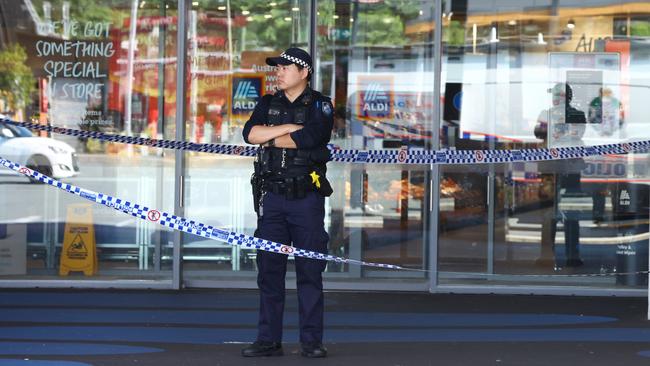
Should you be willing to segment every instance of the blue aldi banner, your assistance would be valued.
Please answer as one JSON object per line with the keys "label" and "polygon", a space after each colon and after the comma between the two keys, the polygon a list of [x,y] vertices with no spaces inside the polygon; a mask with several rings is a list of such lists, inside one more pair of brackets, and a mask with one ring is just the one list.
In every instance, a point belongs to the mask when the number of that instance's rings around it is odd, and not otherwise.
{"label": "blue aldi banner", "polygon": [[231,116],[243,116],[248,117],[253,111],[257,103],[263,94],[264,88],[264,74],[236,74],[232,76],[231,93]]}
{"label": "blue aldi banner", "polygon": [[363,120],[388,120],[393,118],[394,97],[393,88],[393,76],[359,76],[358,80],[359,90],[359,97],[357,103],[357,118]]}

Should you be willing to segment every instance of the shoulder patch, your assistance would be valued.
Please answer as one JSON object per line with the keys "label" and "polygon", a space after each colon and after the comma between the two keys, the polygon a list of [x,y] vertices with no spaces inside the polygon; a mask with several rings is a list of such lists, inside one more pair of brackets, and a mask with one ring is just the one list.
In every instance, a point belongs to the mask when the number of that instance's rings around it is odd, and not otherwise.
{"label": "shoulder patch", "polygon": [[322,112],[327,116],[333,115],[332,114],[333,109],[331,103],[328,101],[323,101],[322,104]]}

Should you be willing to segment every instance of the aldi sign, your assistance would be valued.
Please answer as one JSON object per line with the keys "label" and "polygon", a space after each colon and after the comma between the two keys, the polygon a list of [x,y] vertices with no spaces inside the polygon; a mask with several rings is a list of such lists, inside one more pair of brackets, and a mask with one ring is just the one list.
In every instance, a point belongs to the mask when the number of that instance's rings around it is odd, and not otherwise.
{"label": "aldi sign", "polygon": [[264,75],[258,74],[249,74],[245,75],[236,75],[232,77],[231,92],[231,114],[235,116],[249,116],[252,112],[263,94],[264,88]]}
{"label": "aldi sign", "polygon": [[360,89],[359,98],[357,102],[357,115],[359,119],[366,120],[385,120],[393,118],[394,95],[393,90],[393,80],[392,76],[370,76],[366,77],[360,76],[358,80]]}

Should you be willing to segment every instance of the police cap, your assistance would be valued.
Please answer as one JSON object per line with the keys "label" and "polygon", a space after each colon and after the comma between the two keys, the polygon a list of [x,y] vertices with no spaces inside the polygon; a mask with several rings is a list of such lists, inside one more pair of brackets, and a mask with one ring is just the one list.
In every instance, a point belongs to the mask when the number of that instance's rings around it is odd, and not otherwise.
{"label": "police cap", "polygon": [[308,52],[307,52],[302,49],[293,47],[286,50],[279,56],[266,58],[266,63],[271,66],[295,64],[308,69],[308,71],[311,75],[312,69],[312,59]]}

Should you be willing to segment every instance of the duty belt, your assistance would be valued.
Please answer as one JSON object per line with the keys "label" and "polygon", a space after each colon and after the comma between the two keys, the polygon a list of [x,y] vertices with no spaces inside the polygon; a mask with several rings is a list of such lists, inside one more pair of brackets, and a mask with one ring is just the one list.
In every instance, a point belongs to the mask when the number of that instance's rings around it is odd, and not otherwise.
{"label": "duty belt", "polygon": [[284,196],[288,199],[300,199],[305,197],[310,192],[316,190],[309,177],[303,176],[299,177],[293,177],[289,178],[268,180],[264,182],[265,191]]}

